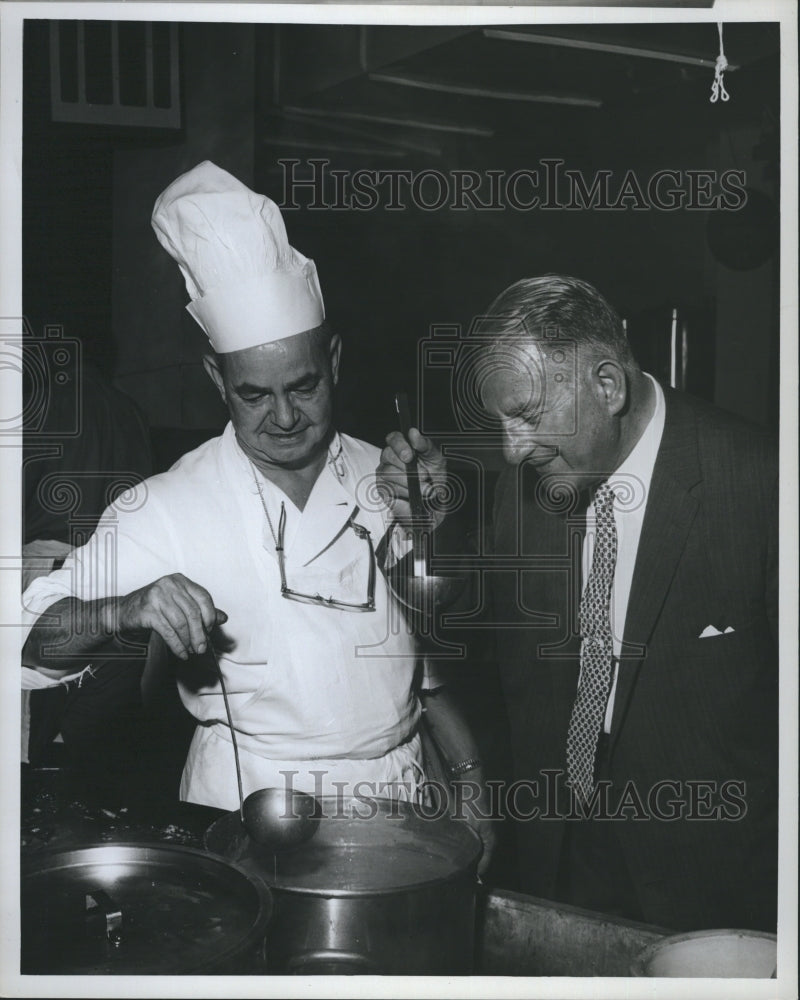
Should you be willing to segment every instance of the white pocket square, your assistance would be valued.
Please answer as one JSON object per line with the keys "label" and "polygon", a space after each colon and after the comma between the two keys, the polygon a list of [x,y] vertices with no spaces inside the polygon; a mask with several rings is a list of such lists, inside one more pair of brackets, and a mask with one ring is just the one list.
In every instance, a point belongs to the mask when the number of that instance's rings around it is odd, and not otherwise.
{"label": "white pocket square", "polygon": [[700,634],[698,638],[706,638],[719,636],[725,634],[733,633],[735,630],[731,625],[722,630],[718,629],[713,625],[708,625]]}

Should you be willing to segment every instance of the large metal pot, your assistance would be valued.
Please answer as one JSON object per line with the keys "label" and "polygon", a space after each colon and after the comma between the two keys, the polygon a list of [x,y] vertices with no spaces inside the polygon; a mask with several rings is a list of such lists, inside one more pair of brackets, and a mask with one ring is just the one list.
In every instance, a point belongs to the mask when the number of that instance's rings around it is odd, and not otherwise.
{"label": "large metal pot", "polygon": [[23,860],[21,875],[21,970],[23,974],[111,975],[239,973],[264,971],[264,940],[271,909],[270,893],[261,880],[234,864],[204,852],[183,847],[125,843],[97,845],[62,851],[43,850]]}
{"label": "large metal pot", "polygon": [[249,840],[237,812],[218,819],[206,832],[205,847],[262,876],[271,889],[276,913],[267,944],[267,970],[277,973],[320,974],[469,975],[472,971],[475,925],[475,893],[477,865],[481,852],[480,839],[470,827],[447,816],[430,817],[408,802],[354,797],[322,797],[322,820],[312,840],[292,851],[275,854]]}

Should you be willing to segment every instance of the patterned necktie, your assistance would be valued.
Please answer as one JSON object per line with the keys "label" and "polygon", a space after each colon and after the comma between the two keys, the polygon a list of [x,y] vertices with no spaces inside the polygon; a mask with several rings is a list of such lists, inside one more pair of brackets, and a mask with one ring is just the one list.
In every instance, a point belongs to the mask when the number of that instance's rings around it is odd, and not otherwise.
{"label": "patterned necktie", "polygon": [[594,503],[596,522],[595,544],[591,570],[583,594],[580,607],[581,657],[581,673],[567,737],[567,773],[570,784],[587,802],[593,791],[596,750],[609,696],[613,653],[610,613],[610,600],[617,555],[617,534],[613,511],[615,495],[606,482],[595,491]]}

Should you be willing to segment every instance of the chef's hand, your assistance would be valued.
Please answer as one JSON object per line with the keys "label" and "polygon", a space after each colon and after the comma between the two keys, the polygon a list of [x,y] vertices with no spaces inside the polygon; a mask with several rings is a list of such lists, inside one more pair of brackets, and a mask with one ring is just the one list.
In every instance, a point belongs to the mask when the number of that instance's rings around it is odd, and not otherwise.
{"label": "chef's hand", "polygon": [[447,490],[447,463],[440,449],[428,438],[412,427],[407,438],[399,431],[394,431],[387,435],[386,441],[377,470],[377,483],[382,492],[389,498],[389,506],[398,522],[407,526],[412,521],[408,493],[407,464],[416,454],[421,493],[426,507],[433,517],[436,526],[444,519],[445,512],[437,508],[435,500],[438,492]]}
{"label": "chef's hand", "polygon": [[492,820],[479,820],[476,829],[483,843],[483,852],[480,859],[478,867],[478,875],[480,876],[486,873],[492,860],[496,846],[497,841],[497,837]]}
{"label": "chef's hand", "polygon": [[[481,780],[479,784],[480,790],[478,796],[474,798],[472,789],[465,791],[457,814],[463,817],[467,824],[472,827],[482,840],[483,850],[478,866],[478,876],[483,875],[489,867],[497,844],[496,821],[491,818],[491,797]],[[458,783],[454,782],[458,803]],[[474,809],[470,804],[474,803]]]}
{"label": "chef's hand", "polygon": [[184,660],[193,654],[203,654],[206,650],[209,630],[227,621],[227,615],[215,607],[210,594],[201,586],[181,574],[173,574],[162,577],[154,582],[121,598],[119,602],[119,628],[123,633],[150,630],[157,632],[175,655]]}

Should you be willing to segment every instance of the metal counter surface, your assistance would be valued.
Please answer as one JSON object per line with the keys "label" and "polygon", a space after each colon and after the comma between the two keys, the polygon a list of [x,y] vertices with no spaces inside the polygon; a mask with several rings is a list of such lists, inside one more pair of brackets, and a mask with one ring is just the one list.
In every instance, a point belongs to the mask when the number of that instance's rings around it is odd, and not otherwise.
{"label": "metal counter surface", "polygon": [[646,946],[674,932],[662,928],[610,916],[504,889],[491,889],[480,894],[478,904],[476,972],[481,975],[504,976],[630,976],[632,962]]}

